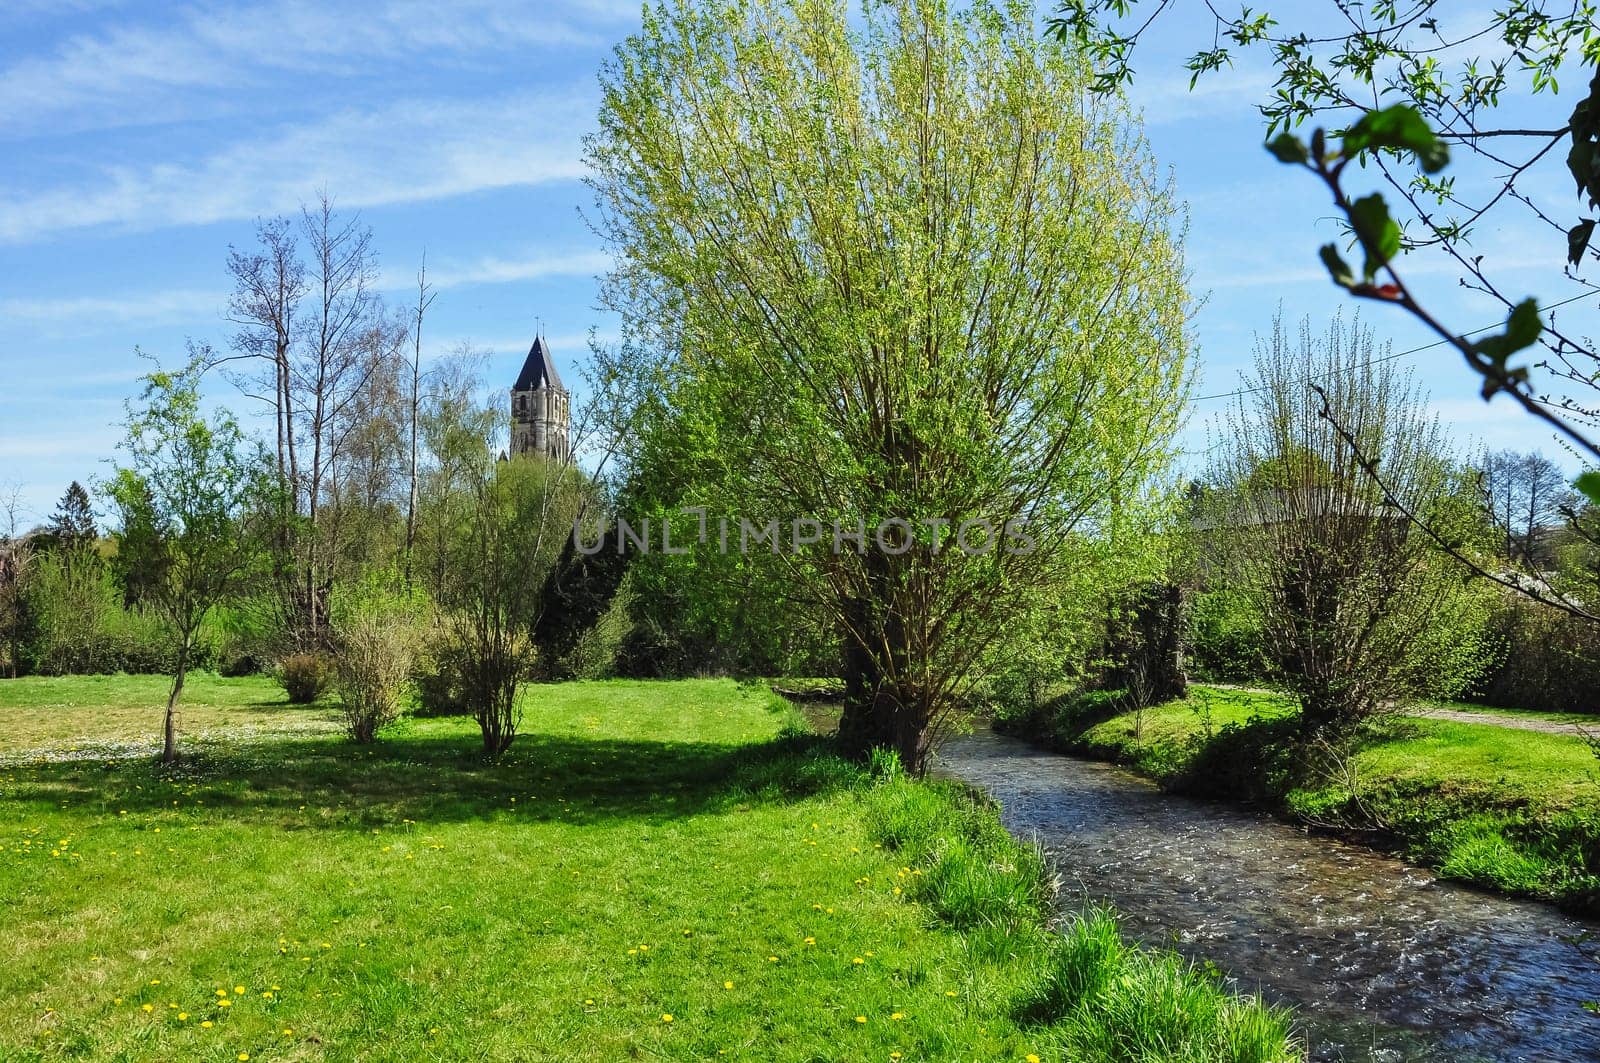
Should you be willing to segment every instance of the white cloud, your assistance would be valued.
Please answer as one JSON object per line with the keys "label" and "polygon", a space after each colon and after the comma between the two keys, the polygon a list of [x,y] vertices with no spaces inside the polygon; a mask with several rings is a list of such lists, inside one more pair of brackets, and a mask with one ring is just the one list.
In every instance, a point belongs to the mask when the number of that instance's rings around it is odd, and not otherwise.
{"label": "white cloud", "polygon": [[390,0],[353,7],[302,0],[278,0],[247,7],[207,6],[185,10],[176,21],[146,25],[125,24],[65,38],[52,52],[23,58],[0,70],[0,131],[15,133],[115,127],[217,112],[216,91],[257,89],[256,107],[282,94],[262,89],[285,74],[342,77],[405,65],[458,65],[470,58],[513,50],[602,46],[613,34],[597,31],[615,21],[616,13],[594,3],[539,0],[455,0],[444,10],[425,0]]}
{"label": "white cloud", "polygon": [[582,174],[579,138],[595,109],[588,92],[555,90],[488,101],[406,101],[374,112],[343,111],[315,124],[288,127],[255,139],[236,142],[194,162],[108,167],[102,180],[0,199],[0,243],[19,243],[58,231],[105,225],[133,231],[289,212],[327,188],[342,207],[351,209],[440,198],[497,188],[576,178]]}
{"label": "white cloud", "polygon": [[[471,261],[430,265],[427,277],[428,283],[436,290],[487,284],[519,282],[558,276],[589,277],[609,270],[612,264],[612,256],[598,250],[576,250],[557,254],[515,258],[488,256]],[[385,270],[378,286],[387,291],[414,291],[417,277],[413,268]]]}
{"label": "white cloud", "polygon": [[128,295],[48,298],[0,298],[0,318],[9,323],[26,322],[51,330],[69,325],[75,333],[98,331],[99,325],[151,325],[177,323],[204,318],[209,321],[219,316],[227,301],[226,294],[209,290],[175,289]]}

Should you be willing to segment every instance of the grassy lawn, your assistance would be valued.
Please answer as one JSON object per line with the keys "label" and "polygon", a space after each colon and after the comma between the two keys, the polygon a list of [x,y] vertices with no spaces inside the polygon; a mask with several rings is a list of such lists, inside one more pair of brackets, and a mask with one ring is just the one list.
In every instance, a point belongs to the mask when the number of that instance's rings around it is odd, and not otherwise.
{"label": "grassy lawn", "polygon": [[[1284,1059],[1283,1021],[1151,956],[1095,953],[1124,974],[1105,978],[1105,1006],[1067,999],[1042,1021],[1021,1002],[1047,999],[1065,961],[1043,925],[1042,872],[983,808],[949,790],[897,779],[875,781],[801,737],[779,737],[793,710],[769,694],[724,681],[579,683],[530,689],[522,735],[504,759],[484,762],[471,720],[405,720],[372,747],[349,744],[324,708],[290,709],[264,680],[197,679],[186,712],[188,759],[173,773],[152,765],[163,684],[156,678],[0,681],[0,1059],[192,1060],[1001,1059],[1121,1058],[1152,1038],[1170,1046],[1143,1059]],[[1116,1030],[1094,1008],[1194,1027],[1203,1008],[1127,1007],[1155,981],[1198,995],[1211,1025],[1185,1040],[1168,1029]],[[1204,1040],[1214,1035],[1269,1047],[1226,1054]]]}
{"label": "grassy lawn", "polygon": [[[96,675],[92,676],[30,677],[0,682],[0,712],[4,712],[5,733],[0,734],[0,757],[11,759],[34,749],[56,758],[65,753],[113,752],[125,755],[144,748],[159,750],[161,712],[170,687],[170,678],[148,675]],[[266,734],[303,735],[318,731],[337,732],[340,726],[337,713],[325,707],[320,711],[289,705],[279,684],[266,676],[226,679],[206,673],[194,673],[188,678],[180,706],[180,732],[189,738],[235,741]]]}
{"label": "grassy lawn", "polygon": [[[1444,719],[1406,718],[1370,737],[1336,781],[1312,782],[1294,774],[1291,737],[1296,709],[1288,698],[1261,692],[1199,686],[1186,699],[1148,708],[1141,714],[1120,710],[1113,699],[1091,697],[1016,726],[1071,751],[1129,764],[1178,791],[1267,802],[1308,822],[1376,831],[1448,877],[1513,893],[1556,900],[1582,912],[1600,912],[1600,762],[1581,737]],[[1450,706],[1485,713],[1480,706]]]}

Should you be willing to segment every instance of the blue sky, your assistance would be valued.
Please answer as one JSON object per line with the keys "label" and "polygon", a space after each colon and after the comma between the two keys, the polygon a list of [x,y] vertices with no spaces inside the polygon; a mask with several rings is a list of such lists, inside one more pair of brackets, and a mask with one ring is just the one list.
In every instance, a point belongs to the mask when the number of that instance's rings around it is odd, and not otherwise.
{"label": "blue sky", "polygon": [[[590,328],[605,336],[613,326],[595,310],[595,278],[606,259],[582,220],[581,137],[594,121],[597,70],[612,44],[638,24],[638,4],[627,0],[454,0],[447,4],[399,0],[339,5],[298,0],[176,4],[98,0],[9,0],[0,7],[0,439],[0,488],[17,483],[32,517],[46,515],[69,481],[105,475],[125,400],[143,370],[134,348],[177,362],[187,339],[226,346],[227,250],[250,244],[256,217],[295,211],[323,189],[373,227],[390,297],[403,304],[424,249],[439,296],[429,317],[426,350],[435,357],[467,339],[491,352],[491,376],[509,383],[540,319],[566,380],[578,381]],[[1202,305],[1194,318],[1201,396],[1236,388],[1254,335],[1275,315],[1329,317],[1342,303],[1315,259],[1316,246],[1334,235],[1325,196],[1310,178],[1286,172],[1261,151],[1262,128],[1252,108],[1271,78],[1248,63],[1190,92],[1176,57],[1194,49],[1198,24],[1181,12],[1156,27],[1134,89],[1153,149],[1191,208],[1188,260]],[[1503,402],[1485,406],[1453,354],[1438,348],[1408,357],[1463,444],[1556,450],[1549,436]],[[1510,269],[1500,276],[1535,292],[1563,251],[1548,236],[1510,220],[1481,239]],[[1418,263],[1412,271],[1439,311],[1466,329],[1495,321],[1493,306],[1462,291],[1441,263]],[[1399,351],[1432,339],[1397,313],[1369,307],[1364,317]],[[1557,154],[1531,181],[1567,214],[1577,210]],[[1209,420],[1225,403],[1197,402],[1185,445],[1203,452]]]}

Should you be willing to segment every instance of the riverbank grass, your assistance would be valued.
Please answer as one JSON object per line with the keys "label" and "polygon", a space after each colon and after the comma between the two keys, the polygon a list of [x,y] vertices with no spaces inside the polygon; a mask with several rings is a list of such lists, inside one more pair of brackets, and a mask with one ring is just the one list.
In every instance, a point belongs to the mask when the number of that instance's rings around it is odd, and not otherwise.
{"label": "riverbank grass", "polygon": [[[1005,721],[1004,727],[1064,750],[1129,765],[1176,792],[1263,803],[1304,822],[1347,830],[1383,846],[1395,846],[1449,878],[1513,894],[1555,901],[1575,911],[1600,915],[1600,761],[1581,736],[1410,715],[1368,729],[1354,753],[1335,763],[1333,771],[1313,778],[1296,769],[1302,758],[1295,748],[1296,710],[1291,699],[1267,692],[1196,686],[1187,698],[1135,711],[1124,708],[1113,693],[1065,700],[1029,717]],[[1487,718],[1561,720],[1550,714],[1492,713],[1472,707]]]}
{"label": "riverbank grass", "polygon": [[484,762],[469,719],[406,720],[369,748],[346,742],[326,706],[294,709],[264,680],[198,680],[187,711],[186,761],[170,772],[152,764],[163,682],[157,678],[0,681],[0,1040],[6,1060],[385,1060],[711,1058],[1280,1060],[1293,1057],[1284,1018],[1173,959],[1168,973],[1230,1018],[1168,1030],[1162,1051],[1133,1057],[1109,1033],[1097,1049],[1080,1052],[1123,999],[1122,980],[1092,979],[1059,1016],[1025,1010],[1054,963],[1043,861],[1003,831],[991,809],[958,788],[906,780],[888,760],[869,772],[834,757],[823,740],[791,731],[793,710],[766,692],[723,681],[578,683],[529,689],[522,734],[504,759]]}

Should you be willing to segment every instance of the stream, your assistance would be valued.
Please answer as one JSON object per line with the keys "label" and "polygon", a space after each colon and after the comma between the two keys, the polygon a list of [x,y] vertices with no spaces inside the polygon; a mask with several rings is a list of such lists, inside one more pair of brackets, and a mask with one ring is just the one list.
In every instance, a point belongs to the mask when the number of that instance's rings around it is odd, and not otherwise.
{"label": "stream", "polygon": [[1132,936],[1217,965],[1237,986],[1293,1007],[1313,1061],[1451,1061],[1600,1061],[1600,1017],[1583,1010],[1583,1001],[1600,1001],[1600,928],[1540,904],[1511,900],[1436,881],[1427,871],[1330,837],[1314,836],[1262,813],[1160,793],[1149,781],[1114,766],[1055,754],[987,731],[950,739],[939,748],[934,772],[980,787],[1000,803],[1008,828],[1041,844],[1061,879],[1063,906],[1102,901],[1118,911]]}

